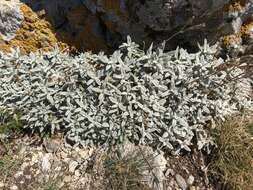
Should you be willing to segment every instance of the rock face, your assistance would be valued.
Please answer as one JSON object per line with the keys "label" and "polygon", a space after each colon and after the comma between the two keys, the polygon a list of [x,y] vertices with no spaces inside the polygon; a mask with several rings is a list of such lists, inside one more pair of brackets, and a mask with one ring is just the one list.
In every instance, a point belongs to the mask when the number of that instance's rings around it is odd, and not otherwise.
{"label": "rock face", "polygon": [[135,41],[148,44],[152,41],[158,42],[169,39],[170,43],[166,44],[168,49],[173,49],[177,45],[194,47],[205,38],[212,39],[214,42],[222,36],[235,33],[239,31],[242,24],[253,12],[251,0],[157,0],[64,0],[42,0],[38,1],[30,0],[22,0],[38,12],[44,9],[47,19],[56,28],[59,33],[60,38],[75,45],[79,49],[106,50],[117,47],[129,34]]}
{"label": "rock face", "polygon": [[1,9],[3,9],[2,13],[2,17],[0,17],[0,49],[7,52],[10,51],[10,48],[19,47],[23,53],[33,52],[39,49],[46,51],[48,51],[57,45],[62,49],[67,47],[67,45],[59,42],[53,29],[50,23],[44,20],[39,18],[37,14],[32,11],[27,5],[18,3],[14,1],[0,1],[0,16],[1,14]]}
{"label": "rock face", "polygon": [[12,1],[1,1],[0,4],[0,39],[2,39],[8,41],[14,38],[15,36],[16,31],[19,29],[23,20],[23,15],[20,9],[19,4]]}
{"label": "rock face", "polygon": [[[54,30],[50,35],[46,31],[46,36],[51,36],[48,45],[55,44],[55,41],[61,41],[75,47],[80,51],[87,50],[92,50],[96,52],[101,50],[108,51],[118,47],[126,38],[129,34],[136,42],[141,43],[145,42],[145,48],[153,41],[155,45],[159,45],[163,40],[167,40],[166,49],[174,49],[178,45],[194,50],[197,46],[198,42],[202,43],[204,38],[207,38],[209,42],[214,42],[220,40],[226,48],[234,45],[230,39],[235,39],[235,36],[229,36],[243,31],[244,35],[239,35],[240,38],[245,38],[252,37],[252,31],[247,27],[251,22],[251,16],[253,12],[253,0],[19,0],[33,10],[33,14],[37,13],[43,24],[49,26],[39,26],[39,28]],[[30,16],[30,10],[29,13],[24,13],[25,22]],[[13,24],[14,32],[19,25]],[[241,40],[236,39],[236,44]],[[15,20],[20,21],[19,17]],[[0,26],[0,32],[3,30]],[[13,9],[17,12],[18,9]],[[45,44],[40,45],[45,47]]]}

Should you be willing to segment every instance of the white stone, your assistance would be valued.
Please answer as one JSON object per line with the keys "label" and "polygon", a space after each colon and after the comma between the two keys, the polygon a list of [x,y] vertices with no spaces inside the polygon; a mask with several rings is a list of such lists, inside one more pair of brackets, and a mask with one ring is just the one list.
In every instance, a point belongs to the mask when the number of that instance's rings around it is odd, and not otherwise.
{"label": "white stone", "polygon": [[19,153],[21,155],[23,155],[26,151],[26,146],[23,145],[20,150]]}
{"label": "white stone", "polygon": [[177,174],[176,173],[175,179],[176,177],[176,181],[178,185],[182,190],[186,190],[188,186],[187,185],[186,181],[185,180],[181,175]]}
{"label": "white stone", "polygon": [[17,178],[23,175],[23,171],[18,171],[14,176],[14,178]]}
{"label": "white stone", "polygon": [[18,190],[18,187],[15,185],[14,185],[10,187],[10,190]]}
{"label": "white stone", "polygon": [[75,171],[75,176],[80,177],[81,176],[81,172],[78,170]]}
{"label": "white stone", "polygon": [[191,185],[194,183],[194,176],[190,175],[187,180],[187,182],[190,186]]}
{"label": "white stone", "polygon": [[70,161],[69,166],[69,172],[74,173],[77,166],[78,166],[78,162],[76,161]]}
{"label": "white stone", "polygon": [[31,175],[25,175],[25,178],[30,180],[31,179]]}
{"label": "white stone", "polygon": [[71,181],[72,179],[72,177],[70,176],[65,176],[63,180],[63,181],[67,183]]}
{"label": "white stone", "polygon": [[47,172],[51,169],[51,165],[50,160],[51,154],[46,154],[42,157],[41,166],[43,172]]}
{"label": "white stone", "polygon": [[0,182],[0,188],[4,187],[4,183],[2,182]]}
{"label": "white stone", "polygon": [[22,11],[20,9],[20,3],[19,3],[16,1],[9,1],[1,0],[0,3],[0,38],[1,38],[6,41],[9,41],[15,37],[16,33],[17,30],[21,27],[23,19],[24,19]]}
{"label": "white stone", "polygon": [[170,175],[174,176],[175,174],[174,170],[170,168],[168,168],[165,174],[166,178],[167,177]]}

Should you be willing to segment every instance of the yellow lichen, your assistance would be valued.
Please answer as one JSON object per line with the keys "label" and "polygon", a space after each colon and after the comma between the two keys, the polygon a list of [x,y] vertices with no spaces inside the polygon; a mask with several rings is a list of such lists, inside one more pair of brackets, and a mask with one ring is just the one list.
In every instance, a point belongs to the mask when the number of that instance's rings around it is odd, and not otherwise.
{"label": "yellow lichen", "polygon": [[233,46],[239,45],[243,42],[242,41],[240,34],[239,33],[237,34],[227,35],[222,38],[221,43],[224,48],[229,48]]}
{"label": "yellow lichen", "polygon": [[253,34],[253,19],[248,19],[248,20],[244,22],[240,30],[240,33],[244,41],[248,41],[247,40],[252,38]]}
{"label": "yellow lichen", "polygon": [[10,48],[16,47],[20,47],[21,52],[26,53],[32,52],[36,51],[40,49],[44,51],[49,51],[54,47],[57,45],[62,49],[64,49],[68,47],[67,45],[58,41],[52,27],[48,22],[43,19],[41,19],[27,6],[23,4],[21,6],[21,12],[22,10],[24,16],[24,20],[21,27],[17,32],[15,38],[8,42],[4,41],[0,39],[0,49],[3,51],[10,51]]}
{"label": "yellow lichen", "polygon": [[224,11],[227,12],[239,12],[243,10],[246,5],[247,1],[248,0],[231,0],[229,3],[224,6]]}

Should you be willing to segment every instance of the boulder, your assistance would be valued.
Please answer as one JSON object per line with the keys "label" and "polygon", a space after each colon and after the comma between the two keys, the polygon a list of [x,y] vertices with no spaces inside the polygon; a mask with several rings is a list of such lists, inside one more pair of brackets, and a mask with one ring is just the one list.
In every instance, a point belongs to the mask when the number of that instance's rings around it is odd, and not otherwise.
{"label": "boulder", "polygon": [[[22,53],[27,53],[36,51],[40,49],[45,51],[49,51],[54,47],[58,45],[61,49],[67,48],[67,45],[58,41],[57,37],[50,23],[43,19],[39,18],[39,16],[29,7],[27,5],[12,1],[9,4],[9,1],[1,1],[0,4],[0,16],[0,24],[2,19],[5,24],[0,25],[0,50],[8,52],[13,48],[19,47]],[[12,9],[8,8],[4,9],[1,13],[1,9],[6,6],[7,7],[12,7]],[[8,13],[6,10],[10,10]]]}
{"label": "boulder", "polygon": [[21,10],[20,9],[19,3],[18,3],[14,1],[7,1],[4,0],[0,1],[0,39],[1,39],[5,41],[9,41],[15,37],[17,31],[20,27],[24,18]]}

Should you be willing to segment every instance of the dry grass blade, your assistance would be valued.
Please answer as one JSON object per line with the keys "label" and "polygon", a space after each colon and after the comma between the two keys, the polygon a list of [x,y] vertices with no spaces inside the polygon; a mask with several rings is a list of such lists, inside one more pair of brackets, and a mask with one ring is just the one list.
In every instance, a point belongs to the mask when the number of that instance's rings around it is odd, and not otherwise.
{"label": "dry grass blade", "polygon": [[238,189],[249,190],[253,189],[253,140],[252,135],[249,131],[253,123],[253,119],[252,115],[246,116],[238,116],[231,119],[219,125],[214,134],[215,140],[218,147],[214,153],[209,169],[211,174],[213,175],[216,180],[221,181],[224,185],[224,189]]}
{"label": "dry grass blade", "polygon": [[109,185],[108,189],[119,190],[151,190],[147,184],[146,175],[153,175],[152,170],[157,167],[154,163],[154,155],[150,155],[146,152],[138,149],[139,150],[132,151],[126,154],[122,154],[121,150],[117,150],[108,154],[104,164],[105,168],[105,173],[107,180],[108,178]]}

